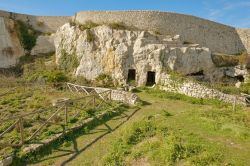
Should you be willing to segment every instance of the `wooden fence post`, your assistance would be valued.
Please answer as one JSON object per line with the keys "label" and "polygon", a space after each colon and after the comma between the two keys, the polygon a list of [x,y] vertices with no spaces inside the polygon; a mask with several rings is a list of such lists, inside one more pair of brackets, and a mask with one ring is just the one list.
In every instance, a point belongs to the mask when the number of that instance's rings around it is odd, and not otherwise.
{"label": "wooden fence post", "polygon": [[93,108],[95,108],[96,100],[95,102],[96,98],[95,100],[95,95],[93,95]]}
{"label": "wooden fence post", "polygon": [[236,109],[236,101],[237,97],[235,95],[234,97],[233,110],[235,113]]}
{"label": "wooden fence post", "polygon": [[112,90],[110,90],[110,94],[109,98],[111,101],[112,97]]}
{"label": "wooden fence post", "polygon": [[65,103],[65,125],[67,125],[68,121],[68,110],[67,103]]}
{"label": "wooden fence post", "polygon": [[23,120],[22,116],[19,120],[19,127],[21,138],[21,145],[23,145],[24,141],[24,133],[23,124]]}

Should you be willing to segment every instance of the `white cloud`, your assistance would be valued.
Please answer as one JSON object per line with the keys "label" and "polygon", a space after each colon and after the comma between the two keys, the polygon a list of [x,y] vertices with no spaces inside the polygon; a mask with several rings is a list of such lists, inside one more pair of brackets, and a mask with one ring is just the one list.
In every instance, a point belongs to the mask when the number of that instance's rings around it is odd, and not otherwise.
{"label": "white cloud", "polygon": [[203,2],[204,6],[208,13],[207,15],[208,19],[221,22],[222,21],[235,26],[240,27],[250,27],[250,20],[245,18],[246,16],[247,15],[243,13],[247,13],[245,12],[250,11],[250,2],[248,1],[241,1],[235,2],[237,1],[231,2],[233,1],[218,0],[217,3],[216,3],[211,6],[212,5],[207,2]]}

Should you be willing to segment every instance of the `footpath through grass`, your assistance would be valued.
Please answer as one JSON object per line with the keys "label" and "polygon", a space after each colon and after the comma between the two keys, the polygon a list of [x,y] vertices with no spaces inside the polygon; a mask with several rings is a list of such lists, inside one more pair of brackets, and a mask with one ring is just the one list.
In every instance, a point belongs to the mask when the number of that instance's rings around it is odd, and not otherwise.
{"label": "footpath through grass", "polygon": [[122,115],[116,117],[92,130],[87,131],[84,135],[80,136],[73,140],[69,140],[57,148],[51,151],[52,152],[29,165],[114,165],[210,165],[248,165],[250,161],[250,113],[248,108],[238,108],[236,113],[232,111],[232,106],[227,104],[216,101],[207,101],[197,102],[201,100],[164,92],[145,89],[137,93],[144,101],[140,110],[130,109]]}

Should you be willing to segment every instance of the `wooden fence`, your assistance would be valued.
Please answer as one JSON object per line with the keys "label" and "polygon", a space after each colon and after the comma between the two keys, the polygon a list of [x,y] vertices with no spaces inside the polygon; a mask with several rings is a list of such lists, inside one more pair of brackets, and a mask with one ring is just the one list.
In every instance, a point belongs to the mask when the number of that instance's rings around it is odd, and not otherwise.
{"label": "wooden fence", "polygon": [[78,85],[70,83],[66,83],[67,88],[72,92],[75,93],[82,93],[88,95],[94,94],[97,95],[104,100],[108,100],[107,99],[111,100],[112,91],[113,90],[109,89],[94,87],[90,87]]}
{"label": "wooden fence", "polygon": [[[66,128],[71,120],[77,117],[82,111],[86,111],[86,109],[92,108],[96,109],[100,109],[101,106],[111,107],[110,101],[112,96],[110,95],[111,91],[106,91],[99,93],[93,91],[93,92],[88,91],[88,95],[77,99],[71,100],[69,99],[61,102],[55,107],[51,107],[47,109],[38,110],[31,113],[29,113],[18,116],[9,117],[8,119],[0,120],[0,126],[3,125],[10,124],[0,135],[0,148],[11,147],[20,147],[25,144],[30,142],[40,134],[42,133],[42,129],[46,128],[49,125],[58,125],[63,126],[64,130]],[[24,124],[29,121],[35,119],[28,119],[35,116],[35,115],[44,113],[48,114],[50,113],[52,114],[45,119],[40,120],[36,120],[37,123],[41,123],[35,131],[30,133],[26,129]],[[15,129],[19,135],[16,143],[2,142],[5,135]],[[58,116],[62,116],[64,120],[60,120],[59,122],[52,120],[57,118]],[[79,92],[81,90],[76,87],[75,91]],[[81,89],[85,92],[86,88],[85,90]]]}

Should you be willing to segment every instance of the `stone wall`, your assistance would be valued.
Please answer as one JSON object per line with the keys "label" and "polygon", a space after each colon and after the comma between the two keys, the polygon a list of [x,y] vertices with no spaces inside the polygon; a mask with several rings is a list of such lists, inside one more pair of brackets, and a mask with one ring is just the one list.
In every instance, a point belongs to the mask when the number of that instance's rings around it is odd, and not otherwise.
{"label": "stone wall", "polygon": [[[106,91],[111,90],[111,100],[115,101],[119,101],[127,104],[133,105],[137,104],[136,103],[139,99],[137,95],[133,93],[125,91],[119,90],[115,90],[106,88],[92,87],[91,88],[95,89],[96,92],[101,93]],[[89,86],[88,88],[90,88]]]}
{"label": "stone wall", "polygon": [[[190,81],[184,81],[182,82],[173,80],[170,75],[163,75],[161,79],[160,88],[161,89],[165,91],[178,93],[185,94],[185,95],[197,98],[205,98],[218,99],[221,101],[223,101],[229,103],[234,103],[235,97],[235,95],[225,94],[217,90],[208,88],[206,86]],[[245,97],[237,96],[236,98],[237,104],[244,105],[246,105],[246,101]]]}
{"label": "stone wall", "polygon": [[245,30],[243,35],[241,30],[236,30],[235,28],[214,22],[196,17],[187,15],[166,12],[150,11],[84,11],[76,14],[75,19],[77,22],[84,23],[89,20],[98,23],[107,23],[122,22],[130,26],[136,27],[140,29],[147,30],[157,31],[162,33],[172,35],[179,34],[182,38],[182,42],[196,43],[209,48],[214,52],[219,52],[231,54],[235,54],[247,49],[250,54],[249,38],[244,33],[250,34],[249,30]]}
{"label": "stone wall", "polygon": [[35,29],[42,32],[47,33],[53,33],[60,27],[66,23],[71,19],[71,17],[65,16],[36,16],[21,14],[11,12],[1,11],[0,9],[0,17],[16,19],[16,20],[20,20],[26,23],[29,23]]}

